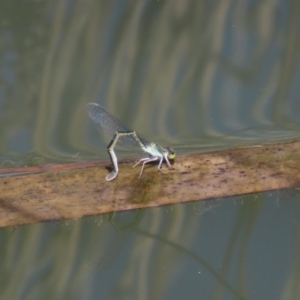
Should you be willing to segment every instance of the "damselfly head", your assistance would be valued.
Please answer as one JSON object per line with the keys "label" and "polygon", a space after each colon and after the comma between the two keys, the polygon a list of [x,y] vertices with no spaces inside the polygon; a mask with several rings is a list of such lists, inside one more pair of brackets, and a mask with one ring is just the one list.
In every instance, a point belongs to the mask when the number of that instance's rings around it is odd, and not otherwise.
{"label": "damselfly head", "polygon": [[168,157],[170,160],[174,160],[176,156],[176,154],[174,150],[170,147],[165,148],[167,149],[168,153]]}

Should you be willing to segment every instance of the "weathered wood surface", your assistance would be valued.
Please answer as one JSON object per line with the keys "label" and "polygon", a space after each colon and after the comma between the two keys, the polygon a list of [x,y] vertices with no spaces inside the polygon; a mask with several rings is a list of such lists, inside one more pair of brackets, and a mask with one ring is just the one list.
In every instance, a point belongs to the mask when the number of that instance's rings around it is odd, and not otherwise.
{"label": "weathered wood surface", "polygon": [[107,166],[99,163],[83,163],[67,165],[45,166],[29,168],[0,170],[0,227],[71,218],[77,218],[104,213],[200,200],[238,195],[299,186],[300,182],[300,141],[286,143],[245,148],[230,149],[223,151],[201,154],[196,154],[179,157],[174,165],[175,169],[169,170],[165,166],[162,173],[158,171],[156,166],[146,167],[142,176],[138,179],[140,168],[132,168],[132,162],[120,164],[120,171],[118,177],[110,182],[105,182],[105,177],[108,173]]}

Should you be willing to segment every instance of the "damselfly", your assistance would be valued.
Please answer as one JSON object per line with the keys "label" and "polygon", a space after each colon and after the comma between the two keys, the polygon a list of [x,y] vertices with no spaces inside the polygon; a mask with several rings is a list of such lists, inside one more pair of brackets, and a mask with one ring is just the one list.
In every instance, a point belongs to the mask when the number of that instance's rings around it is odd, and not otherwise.
{"label": "damselfly", "polygon": [[159,145],[155,143],[149,142],[140,136],[134,131],[120,122],[117,118],[111,115],[105,108],[98,104],[94,103],[88,103],[86,106],[86,111],[89,116],[97,126],[101,128],[104,132],[106,134],[112,138],[107,148],[113,167],[112,172],[106,176],[106,180],[109,181],[113,180],[117,175],[119,170],[118,165],[117,157],[114,151],[114,148],[119,138],[125,141],[135,142],[141,147],[144,152],[150,153],[148,157],[140,159],[133,167],[134,167],[142,163],[142,167],[140,172],[139,179],[142,174],[145,164],[156,161],[159,161],[158,166],[159,171],[162,166],[164,159],[170,169],[172,167],[169,160],[173,160],[176,156],[174,151],[170,147],[164,148]]}

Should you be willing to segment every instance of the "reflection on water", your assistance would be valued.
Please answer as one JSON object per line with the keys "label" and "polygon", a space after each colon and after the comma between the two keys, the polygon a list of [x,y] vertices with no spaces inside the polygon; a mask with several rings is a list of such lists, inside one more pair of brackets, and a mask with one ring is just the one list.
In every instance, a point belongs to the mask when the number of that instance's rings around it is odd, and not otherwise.
{"label": "reflection on water", "polygon": [[122,3],[91,1],[87,4],[79,0],[70,5],[63,1],[56,2],[46,1],[21,10],[17,4],[10,3],[3,6],[0,13],[1,26],[0,31],[3,48],[1,56],[0,117],[1,126],[0,139],[0,153],[2,162],[15,152],[24,154],[32,150],[45,159],[63,161],[79,152],[80,159],[84,159],[88,153],[100,152],[100,158],[107,158],[104,146],[97,133],[93,132],[83,108],[86,102],[100,102],[127,124],[141,132],[148,139],[163,145],[173,145],[181,151],[222,148],[232,144],[253,144],[298,136],[300,103],[297,99],[299,94],[298,77],[298,31],[293,29],[298,19],[297,10],[290,9],[289,2],[264,1],[250,2],[215,1],[212,5],[202,1],[135,1]]}
{"label": "reflection on water", "polygon": [[2,299],[39,299],[30,295],[49,295],[47,299],[95,299],[95,294],[102,299],[182,299],[182,295],[191,295],[190,299],[198,299],[200,294],[205,299],[297,299],[298,292],[293,282],[298,281],[299,231],[299,192],[297,189],[221,200],[215,200],[107,215],[79,220],[58,222],[2,229],[0,235],[2,241],[1,270],[1,277],[6,279],[1,285],[0,294]]}

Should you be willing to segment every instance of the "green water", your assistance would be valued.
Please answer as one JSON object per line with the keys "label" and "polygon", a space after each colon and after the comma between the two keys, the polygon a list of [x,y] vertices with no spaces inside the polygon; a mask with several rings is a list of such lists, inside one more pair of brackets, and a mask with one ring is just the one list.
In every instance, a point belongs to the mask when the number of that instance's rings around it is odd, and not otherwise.
{"label": "green water", "polygon": [[[294,1],[136,1],[78,1],[33,1],[21,2],[3,1],[0,6],[0,165],[5,168],[48,163],[62,163],[109,159],[106,150],[107,141],[95,131],[83,108],[87,102],[98,102],[131,127],[138,130],[147,139],[165,146],[171,146],[180,154],[299,138],[300,105],[299,96],[299,3]],[[299,214],[299,190],[295,189],[200,202],[108,215],[96,216],[90,218],[0,229],[0,271],[0,299],[294,299],[298,298]],[[135,157],[141,153],[122,146],[116,150],[119,157]]]}

